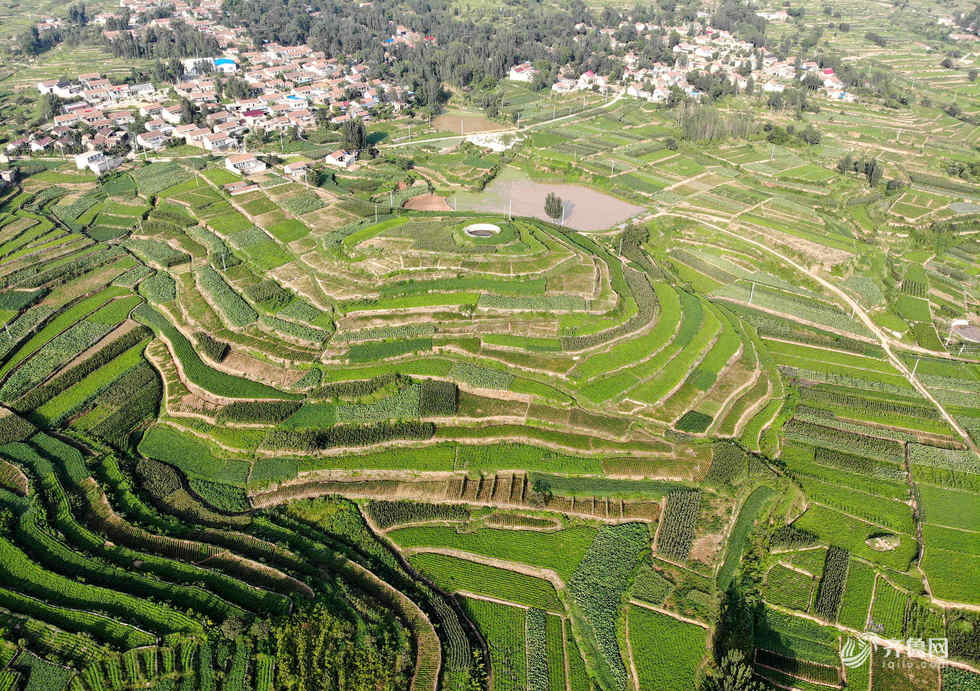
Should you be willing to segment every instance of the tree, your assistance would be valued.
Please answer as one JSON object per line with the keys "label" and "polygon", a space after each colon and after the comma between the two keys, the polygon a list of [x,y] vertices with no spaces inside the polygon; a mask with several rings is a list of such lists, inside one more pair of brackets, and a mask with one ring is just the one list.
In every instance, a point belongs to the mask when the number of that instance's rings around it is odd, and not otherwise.
{"label": "tree", "polygon": [[187,98],[182,98],[180,103],[181,113],[181,121],[185,123],[191,123],[195,121],[195,116],[196,110],[193,104]]}
{"label": "tree", "polygon": [[221,625],[221,632],[228,640],[235,640],[246,631],[246,624],[240,617],[233,615],[227,617]]}
{"label": "tree", "polygon": [[546,214],[555,221],[563,218],[563,210],[564,204],[561,198],[552,192],[549,192],[545,199],[544,208]]}
{"label": "tree", "polygon": [[87,25],[88,21],[86,7],[84,4],[80,3],[70,7],[68,11],[68,22],[81,26]]}
{"label": "tree", "polygon": [[751,666],[746,662],[744,653],[740,650],[735,649],[729,651],[721,661],[717,675],[707,676],[702,687],[702,691],[763,691],[767,688],[763,683],[753,680],[753,671]]}
{"label": "tree", "polygon": [[823,80],[813,71],[807,73],[807,74],[802,81],[802,85],[808,90],[813,91],[820,89],[823,85]]}
{"label": "tree", "polygon": [[365,126],[359,117],[344,122],[342,128],[342,138],[346,149],[351,150],[360,150],[366,148],[367,139]]}
{"label": "tree", "polygon": [[821,139],[821,135],[819,131],[815,129],[812,125],[808,125],[806,129],[799,133],[799,138],[809,145],[815,145],[820,143]]}
{"label": "tree", "polygon": [[864,163],[864,173],[870,187],[875,187],[881,180],[884,170],[884,166],[877,161],[877,159],[872,159]]}

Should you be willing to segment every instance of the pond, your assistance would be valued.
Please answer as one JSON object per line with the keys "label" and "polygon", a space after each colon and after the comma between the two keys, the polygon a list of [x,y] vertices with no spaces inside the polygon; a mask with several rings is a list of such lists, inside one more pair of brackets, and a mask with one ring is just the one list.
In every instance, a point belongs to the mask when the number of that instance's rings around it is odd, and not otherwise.
{"label": "pond", "polygon": [[[643,208],[618,199],[612,196],[581,185],[558,183],[540,183],[532,181],[521,170],[507,167],[480,193],[461,193],[456,196],[456,209],[462,210],[507,214],[509,209],[514,216],[528,216],[551,221],[544,211],[544,201],[549,192],[555,192],[565,203],[565,225],[578,230],[603,230],[621,223],[642,212]],[[449,197],[450,204],[453,198]]]}

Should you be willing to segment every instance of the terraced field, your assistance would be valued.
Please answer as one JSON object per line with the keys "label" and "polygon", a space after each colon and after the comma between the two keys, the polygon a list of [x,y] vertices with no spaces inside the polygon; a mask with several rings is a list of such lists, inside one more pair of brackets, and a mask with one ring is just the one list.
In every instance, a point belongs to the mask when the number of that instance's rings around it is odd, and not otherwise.
{"label": "terraced field", "polygon": [[[931,104],[830,103],[799,115],[822,132],[821,145],[774,141],[762,128],[744,140],[690,141],[672,114],[646,103],[589,92],[563,112],[543,94],[512,84],[498,87],[502,114],[523,113],[522,143],[502,154],[444,141],[397,145],[316,187],[269,172],[253,177],[258,189],[232,197],[223,185],[239,180],[216,157],[183,155],[132,162],[102,181],[64,165],[27,173],[0,201],[0,689],[242,689],[343,688],[612,690],[694,688],[718,674],[720,650],[739,647],[755,678],[783,688],[974,688],[980,666],[980,456],[980,350],[953,325],[980,310],[976,183],[948,174],[947,159],[980,138],[977,125]],[[401,204],[417,196],[474,195],[503,169],[502,180],[559,180],[592,188],[642,210],[631,223],[583,233],[531,217],[458,211],[414,211]],[[879,30],[889,42],[903,39],[862,0],[831,0],[826,17],[840,10],[853,26],[832,40],[941,102],[954,91],[975,114],[977,93],[964,76],[936,74],[920,45],[888,54],[859,47],[853,34]],[[919,686],[883,665],[879,653],[930,637],[948,639],[949,653]],[[878,157],[899,186],[872,186],[836,164],[849,151]],[[862,633],[883,646],[860,668],[843,668],[840,647]],[[790,117],[751,94],[734,102],[781,128]],[[404,117],[372,126],[386,137],[413,122]],[[471,235],[472,224],[493,224],[499,233]],[[814,10],[794,23],[815,28]]]}

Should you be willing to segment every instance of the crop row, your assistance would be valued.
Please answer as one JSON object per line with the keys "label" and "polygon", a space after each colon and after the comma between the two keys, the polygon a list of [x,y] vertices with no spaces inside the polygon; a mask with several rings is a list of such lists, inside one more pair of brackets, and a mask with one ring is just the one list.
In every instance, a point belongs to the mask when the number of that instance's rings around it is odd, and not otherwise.
{"label": "crop row", "polygon": [[[553,585],[548,581],[516,572],[446,555],[421,552],[412,555],[410,559],[413,566],[432,579],[435,584],[450,592],[464,591],[475,594],[498,598],[519,604],[554,612],[563,612]],[[520,635],[523,641],[523,625]]]}
{"label": "crop row", "polygon": [[900,465],[894,463],[874,460],[870,458],[819,446],[814,448],[814,459],[816,463],[833,467],[850,472],[889,480],[904,481],[905,474]]}
{"label": "crop row", "polygon": [[781,655],[762,649],[756,651],[756,662],[767,667],[773,668],[791,676],[814,682],[836,686],[840,681],[840,673],[838,668],[801,659]]}
{"label": "crop row", "polygon": [[196,274],[198,283],[202,291],[209,295],[215,302],[226,319],[234,326],[243,327],[257,320],[258,314],[238,293],[234,291],[216,271],[208,265],[199,269]]}
{"label": "crop row", "polygon": [[111,326],[85,320],[77,323],[66,331],[54,337],[44,345],[25,363],[16,369],[0,389],[0,398],[9,401],[14,400],[32,387],[40,383],[55,370],[76,356],[111,330]]}
{"label": "crop row", "polygon": [[433,526],[415,526],[392,530],[388,534],[393,541],[403,547],[434,548],[450,548],[494,558],[553,570],[565,580],[570,579],[595,538],[596,530],[590,527],[578,526],[551,532],[488,528],[472,529],[437,525]]}
{"label": "crop row", "polygon": [[265,279],[256,283],[247,286],[244,290],[250,299],[254,302],[261,305],[271,311],[276,311],[286,306],[293,298],[292,294],[287,290],[283,288],[275,281],[271,279]]}
{"label": "crop row", "polygon": [[887,400],[857,396],[838,390],[823,388],[806,387],[801,389],[801,401],[823,403],[847,408],[868,409],[877,414],[892,414],[904,416],[931,419],[936,419],[940,417],[936,408],[892,400]]}
{"label": "crop row", "polygon": [[224,406],[218,411],[217,418],[219,422],[237,422],[267,424],[276,424],[283,421],[299,409],[301,405],[298,401],[236,401]]}
{"label": "crop row", "polygon": [[827,551],[826,559],[814,609],[816,614],[830,621],[836,621],[837,615],[847,578],[850,557],[848,551],[832,544]]}
{"label": "crop row", "polygon": [[155,263],[167,268],[177,265],[186,263],[190,261],[190,256],[186,253],[159,241],[150,239],[131,237],[125,241],[125,245],[139,255],[146,258]]}
{"label": "crop row", "polygon": [[909,445],[909,460],[911,464],[916,465],[944,468],[955,471],[967,473],[980,474],[980,462],[975,454],[968,450],[960,450],[946,449],[913,443]]}
{"label": "crop row", "polygon": [[514,375],[508,372],[461,362],[453,362],[449,372],[449,377],[477,388],[507,390],[513,382]]}
{"label": "crop row", "polygon": [[629,630],[639,687],[643,689],[691,689],[697,686],[698,669],[706,651],[706,631],[700,627],[642,607],[631,606],[629,612]]}
{"label": "crop row", "polygon": [[220,372],[204,364],[187,338],[158,312],[145,304],[135,310],[134,315],[138,320],[152,328],[155,332],[163,334],[170,343],[177,358],[180,362],[184,373],[191,382],[217,395],[233,398],[296,398],[292,395],[284,393],[266,385],[239,377]]}
{"label": "crop row", "polygon": [[781,564],[775,564],[767,573],[764,592],[765,600],[770,603],[806,612],[809,609],[812,591],[813,580],[811,576],[786,567]]}
{"label": "crop row", "polygon": [[310,343],[321,345],[325,342],[329,334],[325,331],[321,329],[303,324],[271,316],[261,316],[261,322],[264,326],[291,337]]}
{"label": "crop row", "polygon": [[392,501],[383,500],[369,502],[364,509],[375,524],[382,530],[401,524],[434,521],[467,521],[471,513],[464,505],[456,504],[434,504],[411,501]]}
{"label": "crop row", "polygon": [[599,530],[568,583],[573,600],[582,610],[597,643],[600,656],[600,676],[618,688],[624,688],[628,674],[623,663],[617,635],[617,629],[623,596],[629,584],[630,576],[649,544],[649,533],[646,524],[627,523],[614,526],[604,526]]}
{"label": "crop row", "polygon": [[127,448],[131,431],[142,423],[156,417],[162,390],[159,376],[152,366],[143,362],[116,381],[96,397],[96,410],[92,414],[100,413],[88,428],[91,433],[119,448]]}
{"label": "crop row", "polygon": [[701,496],[700,490],[688,489],[679,489],[671,491],[668,495],[662,524],[658,537],[657,550],[670,557],[682,560],[687,559],[695,536],[695,526],[700,512]]}
{"label": "crop row", "polygon": [[525,610],[503,604],[479,599],[468,598],[463,601],[466,612],[477,625],[487,641],[490,652],[490,664],[493,675],[493,689],[501,691],[524,691],[528,689],[529,671],[527,667],[528,658],[532,653],[526,647]]}
{"label": "crop row", "polygon": [[151,333],[143,326],[130,331],[106,345],[90,357],[77,365],[62,372],[42,385],[31,390],[17,401],[16,409],[25,411],[35,409],[46,401],[70,387],[126,351],[147,338]]}
{"label": "crop row", "polygon": [[783,427],[787,438],[801,441],[819,446],[826,446],[831,449],[839,449],[878,460],[899,463],[904,461],[904,446],[896,441],[867,436],[847,431],[796,420],[792,420]]}
{"label": "crop row", "polygon": [[302,431],[273,430],[263,439],[262,447],[272,450],[284,450],[309,452],[338,447],[371,445],[396,439],[430,439],[435,433],[435,424],[423,422],[384,422],[366,426],[350,425],[338,425],[327,429]]}

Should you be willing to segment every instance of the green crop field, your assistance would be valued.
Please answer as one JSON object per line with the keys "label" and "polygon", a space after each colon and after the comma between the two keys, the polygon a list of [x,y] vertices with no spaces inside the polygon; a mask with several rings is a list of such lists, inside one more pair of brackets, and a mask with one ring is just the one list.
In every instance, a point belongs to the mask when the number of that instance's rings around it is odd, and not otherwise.
{"label": "green crop field", "polygon": [[630,640],[636,662],[639,681],[643,688],[688,688],[694,684],[706,641],[706,632],[698,626],[675,620],[665,615],[635,606],[629,609]]}
{"label": "green crop field", "polygon": [[[399,689],[407,691],[602,691],[767,688],[974,688],[980,626],[980,105],[979,10],[964,0],[691,3],[499,2],[297,4],[276,0],[154,7],[0,0],[0,522],[0,691]],[[949,663],[910,671],[885,664],[918,640],[947,639]],[[871,632],[879,649],[860,667],[844,667],[849,637]],[[78,155],[99,150],[111,168],[95,174]],[[357,153],[349,167],[330,164],[336,151]]]}

